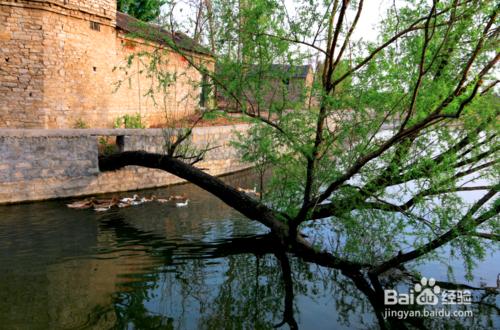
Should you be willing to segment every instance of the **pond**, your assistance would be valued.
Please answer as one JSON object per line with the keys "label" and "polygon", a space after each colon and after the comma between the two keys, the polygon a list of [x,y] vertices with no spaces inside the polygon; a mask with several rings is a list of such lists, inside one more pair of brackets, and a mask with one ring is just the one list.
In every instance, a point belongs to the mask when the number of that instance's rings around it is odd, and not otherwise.
{"label": "pond", "polygon": [[[162,204],[153,202],[127,208],[118,208],[99,213],[89,210],[75,210],[66,207],[67,200],[0,206],[0,329],[135,329],[191,329],[252,328],[267,329],[272,327],[311,329],[372,329],[380,326],[375,310],[383,308],[379,301],[363,290],[363,283],[340,269],[328,269],[273,250],[265,226],[250,221],[209,194],[189,184],[138,192],[142,196],[184,194],[191,200],[188,207],[178,208],[169,203]],[[478,301],[471,305],[474,312],[473,318],[435,318],[421,323],[418,319],[411,322],[416,328],[459,324],[481,328],[500,328],[498,292],[484,290],[484,286],[495,287],[499,270],[498,254],[492,254],[478,264],[476,278],[470,281],[464,279],[461,265],[456,263],[456,282],[469,285]],[[229,176],[224,179],[239,187],[253,187],[256,178],[248,171]],[[426,264],[420,267],[424,273],[441,281],[448,281],[447,268],[437,264]],[[121,193],[120,196],[129,196],[133,193]]]}

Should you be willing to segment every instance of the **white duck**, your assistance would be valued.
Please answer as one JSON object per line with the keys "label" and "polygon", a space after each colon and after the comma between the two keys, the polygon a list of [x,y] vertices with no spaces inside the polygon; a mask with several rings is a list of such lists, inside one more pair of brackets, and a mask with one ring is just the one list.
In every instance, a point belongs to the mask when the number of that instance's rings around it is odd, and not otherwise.
{"label": "white duck", "polygon": [[122,203],[130,203],[137,200],[140,197],[136,194],[135,193],[132,198],[129,197],[123,198],[119,201]]}
{"label": "white duck", "polygon": [[130,205],[134,206],[139,205],[145,202],[141,200],[134,200],[130,202]]}
{"label": "white duck", "polygon": [[152,202],[156,200],[157,199],[156,195],[151,195],[150,198],[144,197],[142,197],[140,201],[143,203],[150,202]]}
{"label": "white duck", "polygon": [[253,189],[247,189],[239,187],[237,189],[238,191],[243,192],[247,194],[257,194],[257,187],[255,186],[254,185]]}
{"label": "white duck", "polygon": [[184,207],[188,206],[189,199],[187,199],[183,202],[176,202],[176,207]]}

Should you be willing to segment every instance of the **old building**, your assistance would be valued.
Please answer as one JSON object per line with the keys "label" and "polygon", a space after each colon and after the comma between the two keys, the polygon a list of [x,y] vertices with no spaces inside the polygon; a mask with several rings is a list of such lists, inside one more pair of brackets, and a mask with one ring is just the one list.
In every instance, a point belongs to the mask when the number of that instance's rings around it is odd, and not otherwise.
{"label": "old building", "polygon": [[[189,64],[187,59],[213,69],[213,59],[207,51],[182,34],[172,35],[150,24],[150,29],[156,31],[155,38],[145,38],[131,37],[129,32],[134,32],[136,20],[116,10],[116,0],[0,0],[0,127],[19,128],[68,128],[83,124],[92,127],[112,127],[115,119],[126,114],[133,115],[140,114],[147,127],[163,126],[167,120],[178,118],[194,112],[199,107],[201,90],[199,83],[203,80],[201,74]],[[137,56],[129,63],[128,56],[141,51],[151,51],[160,47],[166,47],[161,38],[172,38],[184,52],[184,56],[169,51],[163,68],[176,77],[161,96],[153,98],[146,94],[155,83],[143,68],[140,60]],[[118,82],[123,82],[120,87],[116,89]]]}
{"label": "old building", "polygon": [[[245,71],[244,76],[246,78],[242,87],[241,100],[245,101],[248,111],[266,111],[271,108],[278,108],[289,109],[296,108],[305,109],[316,105],[316,100],[311,97],[311,91],[314,80],[314,71],[311,65],[294,65],[272,64],[265,66],[252,66]],[[231,111],[239,111],[238,105],[232,97],[224,90],[218,90],[217,97],[217,101],[218,107]],[[218,72],[224,77],[224,73]],[[228,74],[231,79],[235,78]],[[219,66],[216,70],[220,71]]]}

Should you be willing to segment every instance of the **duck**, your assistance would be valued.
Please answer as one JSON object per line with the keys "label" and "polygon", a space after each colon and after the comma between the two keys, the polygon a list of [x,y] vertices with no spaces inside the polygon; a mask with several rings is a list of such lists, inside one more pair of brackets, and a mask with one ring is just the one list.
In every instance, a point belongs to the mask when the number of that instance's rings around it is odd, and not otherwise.
{"label": "duck", "polygon": [[183,202],[176,202],[176,207],[184,207],[188,206],[189,199],[187,199]]}
{"label": "duck", "polygon": [[254,195],[260,194],[257,191],[256,185],[255,187],[254,185],[253,189],[247,189],[239,187],[237,189],[238,191],[243,192],[247,194],[256,194]]}
{"label": "duck", "polygon": [[119,200],[118,207],[123,208],[127,207],[132,206],[138,205],[143,203],[144,201],[141,200],[137,194],[135,194],[131,197],[126,197]]}
{"label": "duck", "polygon": [[160,203],[168,203],[170,200],[171,199],[157,198],[155,200]]}
{"label": "duck", "polygon": [[108,205],[112,206],[117,205],[120,201],[119,197],[115,196],[114,196],[110,199],[93,199],[93,204],[96,205]]}
{"label": "duck", "polygon": [[134,200],[129,203],[131,206],[136,206],[141,204],[145,202],[141,200]]}
{"label": "duck", "polygon": [[95,201],[94,197],[89,199],[85,199],[81,201],[76,201],[72,203],[65,205],[69,208],[80,209],[86,209],[92,207]]}
{"label": "duck", "polygon": [[124,208],[129,207],[132,205],[129,203],[124,203],[120,202],[117,206],[120,208]]}
{"label": "duck", "polygon": [[185,195],[186,194],[181,194],[183,195],[171,195],[169,198],[169,200],[185,200],[187,199]]}
{"label": "duck", "polygon": [[140,197],[136,194],[134,194],[132,198],[128,197],[124,198],[121,199],[120,202],[125,203],[129,203],[138,199]]}
{"label": "duck", "polygon": [[151,195],[151,197],[149,198],[143,197],[139,200],[143,203],[155,201],[157,197],[155,195]]}
{"label": "duck", "polygon": [[103,212],[108,210],[112,207],[117,206],[119,206],[120,202],[120,200],[117,196],[113,196],[112,199],[110,199],[94,200],[93,207],[94,207],[94,211],[99,212]]}

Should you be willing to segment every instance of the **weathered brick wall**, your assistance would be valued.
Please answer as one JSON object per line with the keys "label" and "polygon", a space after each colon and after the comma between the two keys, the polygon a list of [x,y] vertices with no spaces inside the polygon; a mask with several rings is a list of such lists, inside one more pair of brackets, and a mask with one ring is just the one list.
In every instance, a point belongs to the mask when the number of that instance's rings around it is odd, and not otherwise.
{"label": "weathered brick wall", "polygon": [[[98,168],[98,136],[123,136],[124,150],[145,150],[153,152],[162,152],[164,143],[164,134],[162,130],[42,130],[0,129],[0,203],[6,203],[85,195],[132,190],[163,186],[182,182],[183,180],[164,171],[130,166],[118,171],[101,173]],[[208,143],[219,148],[209,151],[205,159],[197,165],[207,169],[208,173],[219,175],[239,171],[250,166],[240,162],[236,151],[230,144],[234,131],[245,132],[248,128],[247,125],[208,127],[195,128],[190,142],[195,146],[204,147]]]}
{"label": "weathered brick wall", "polygon": [[42,28],[43,22],[43,12],[12,6],[5,6],[0,3],[0,127],[43,127],[45,117],[42,112],[43,82],[43,32]]}
{"label": "weathered brick wall", "polygon": [[94,14],[103,17],[112,18],[115,14],[117,6],[116,5],[116,0],[3,0],[4,3],[12,3],[24,5],[28,5],[34,7],[43,7],[58,12],[63,8],[68,11],[71,11],[75,16],[76,12]]}
{"label": "weathered brick wall", "polygon": [[[163,64],[159,67],[161,71],[170,73],[176,80],[163,92],[157,92],[158,82],[147,75],[144,63],[148,63],[147,58],[134,56],[131,66],[127,68],[127,60],[131,55],[143,52],[153,52],[154,48],[146,43],[142,43],[138,40],[132,40],[121,32],[116,40],[117,60],[114,64],[118,69],[114,70],[109,87],[114,88],[116,82],[122,81],[121,87],[109,96],[109,102],[107,106],[108,118],[114,119],[120,115],[140,113],[145,119],[149,127],[155,127],[160,126],[167,121],[172,121],[193,113],[198,107],[201,89],[198,85],[202,78],[201,74],[188,64],[187,60],[179,55],[165,50],[160,51]],[[193,60],[199,64],[202,60],[212,71],[215,65],[206,58],[194,56]],[[144,95],[150,88],[153,92],[153,97]],[[142,70],[142,74],[135,74]]]}
{"label": "weathered brick wall", "polygon": [[[156,94],[157,105],[146,93],[151,86],[151,79],[145,72],[138,74],[141,69],[137,57],[128,70],[114,70],[115,67],[124,67],[128,55],[141,51],[150,51],[154,48],[141,40],[132,40],[116,29],[116,0],[60,0],[44,1],[26,0],[10,1],[0,0],[0,122],[0,127],[17,128],[72,128],[79,119],[91,127],[112,127],[115,119],[120,116],[139,113],[144,117],[147,127],[161,126],[166,120],[166,114],[171,118],[178,118],[194,112],[198,105],[200,89],[192,84],[201,80],[200,73],[188,65],[184,59],[172,52],[167,55],[169,72],[176,73],[178,78],[168,90],[166,97]],[[100,23],[99,32],[90,28],[90,21]],[[211,59],[192,54],[197,61],[211,61]],[[115,93],[115,82],[124,81],[121,87]]]}

